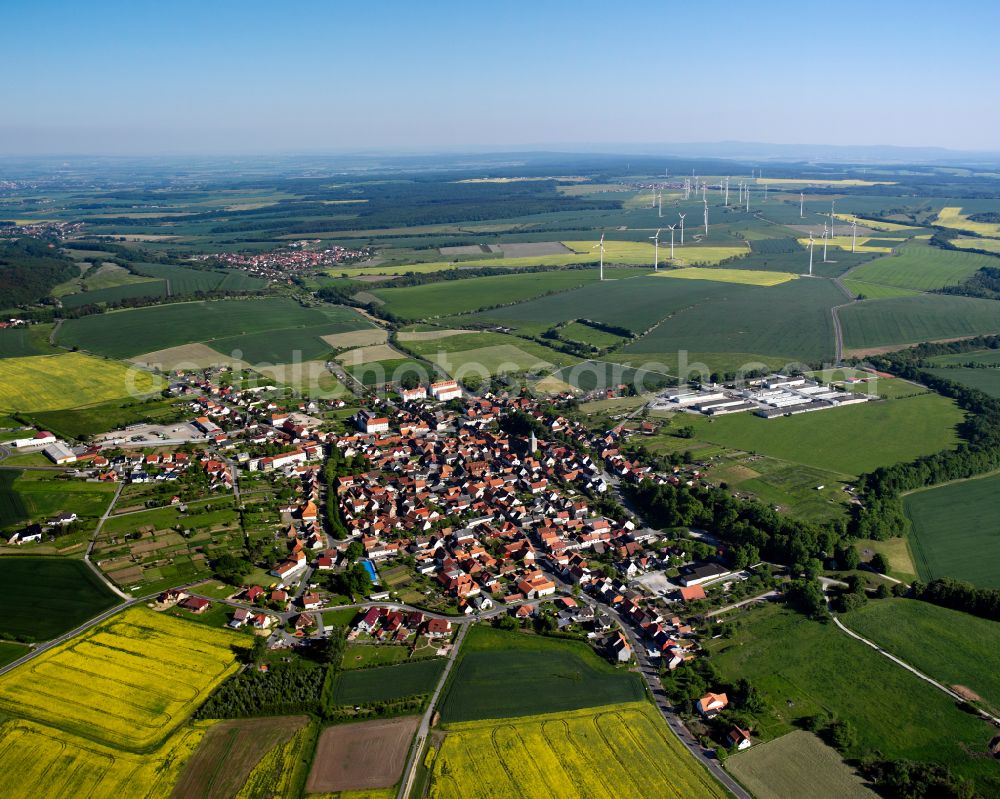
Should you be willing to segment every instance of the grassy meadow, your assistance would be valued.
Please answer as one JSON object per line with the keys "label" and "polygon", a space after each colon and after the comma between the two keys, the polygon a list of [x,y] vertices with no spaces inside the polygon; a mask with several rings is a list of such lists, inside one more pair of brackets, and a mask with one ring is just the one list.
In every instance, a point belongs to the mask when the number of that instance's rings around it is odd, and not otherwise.
{"label": "grassy meadow", "polygon": [[857,268],[851,272],[851,279],[869,284],[919,291],[928,291],[962,283],[983,267],[991,265],[992,257],[937,248],[922,240],[913,240],[901,246],[895,255],[876,259]]}
{"label": "grassy meadow", "polygon": [[766,740],[791,732],[801,720],[820,714],[847,720],[857,731],[858,745],[853,752],[880,751],[885,757],[944,763],[958,775],[975,780],[980,791],[988,796],[1000,789],[1000,776],[990,760],[981,756],[994,732],[988,724],[956,707],[953,700],[857,640],[852,639],[831,624],[817,622],[773,604],[741,614],[735,638],[705,641],[713,663],[728,681],[746,677],[762,695],[768,709],[758,715],[758,736]]}
{"label": "grassy meadow", "polygon": [[850,629],[878,644],[914,667],[946,685],[960,685],[980,696],[987,705],[1000,710],[1000,674],[995,667],[993,656],[1000,648],[1000,622],[980,618],[967,613],[912,599],[888,599],[872,602],[843,616],[841,620]]}

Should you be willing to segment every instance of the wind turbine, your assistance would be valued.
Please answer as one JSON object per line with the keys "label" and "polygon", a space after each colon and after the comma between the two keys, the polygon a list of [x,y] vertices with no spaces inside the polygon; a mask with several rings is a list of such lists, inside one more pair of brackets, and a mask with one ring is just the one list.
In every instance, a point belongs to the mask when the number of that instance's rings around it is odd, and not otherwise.
{"label": "wind turbine", "polygon": [[857,218],[855,217],[852,221],[851,225],[852,229],[852,254],[856,252],[857,226]]}
{"label": "wind turbine", "polygon": [[724,203],[727,208],[729,205],[729,178],[728,175],[725,179],[725,194]]}
{"label": "wind turbine", "polygon": [[831,230],[831,235],[833,234],[833,230],[835,215],[835,198],[831,202],[830,224]]}
{"label": "wind turbine", "polygon": [[681,236],[680,241],[680,245],[683,246],[684,244],[684,221],[686,214],[679,213],[680,223],[680,234]]}
{"label": "wind turbine", "polygon": [[602,283],[604,281],[603,274],[604,243],[605,235],[602,233],[599,243],[591,248],[594,249],[600,248],[600,275],[599,279]]}
{"label": "wind turbine", "polygon": [[670,254],[670,261],[673,262],[674,258],[674,233],[676,225],[668,225],[667,227],[670,231],[671,235]]}
{"label": "wind turbine", "polygon": [[662,218],[662,190],[658,194],[658,218]]}
{"label": "wind turbine", "polygon": [[654,241],[654,272],[658,270],[658,242],[660,233],[663,228],[658,228],[655,235],[649,238]]}
{"label": "wind turbine", "polygon": [[750,188],[749,183],[746,187],[745,196],[746,212],[749,213],[750,209]]}
{"label": "wind turbine", "polygon": [[828,224],[824,223],[823,242],[823,264],[828,263],[827,255],[828,237],[828,232],[827,225]]}
{"label": "wind turbine", "polygon": [[708,237],[709,228],[708,215],[708,211],[707,200],[703,199],[704,207],[704,223],[705,237]]}
{"label": "wind turbine", "polygon": [[804,217],[804,192],[800,192],[800,219]]}
{"label": "wind turbine", "polygon": [[707,182],[702,181],[702,188],[703,202],[707,201]]}
{"label": "wind turbine", "polygon": [[764,184],[764,196],[763,198],[765,203],[767,200],[768,188],[768,184]]}
{"label": "wind turbine", "polygon": [[812,231],[810,231],[809,246],[809,276],[813,276],[813,256],[814,240]]}

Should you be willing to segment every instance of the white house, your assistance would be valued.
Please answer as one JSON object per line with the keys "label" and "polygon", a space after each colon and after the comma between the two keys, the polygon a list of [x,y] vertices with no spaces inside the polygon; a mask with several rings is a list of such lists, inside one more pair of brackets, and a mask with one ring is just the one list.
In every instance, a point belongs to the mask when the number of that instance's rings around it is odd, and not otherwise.
{"label": "white house", "polygon": [[430,384],[430,391],[433,398],[442,401],[447,401],[453,399],[461,398],[462,392],[456,381],[442,381]]}

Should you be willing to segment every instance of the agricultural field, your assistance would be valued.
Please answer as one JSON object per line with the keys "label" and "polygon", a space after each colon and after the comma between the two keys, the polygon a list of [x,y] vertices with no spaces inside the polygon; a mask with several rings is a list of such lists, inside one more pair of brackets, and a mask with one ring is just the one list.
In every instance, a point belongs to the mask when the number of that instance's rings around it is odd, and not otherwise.
{"label": "agricultural field", "polygon": [[[859,235],[856,240],[850,235],[834,235],[827,238],[826,245],[832,250],[837,250],[851,253],[852,249],[858,253],[887,255],[892,253],[895,248],[900,246],[906,239],[900,239],[876,238]],[[821,260],[823,245],[822,239],[814,238],[814,254],[817,260]],[[809,237],[798,238],[798,242],[802,247],[809,248]],[[839,256],[838,252],[835,257]]]}
{"label": "agricultural field", "polygon": [[937,376],[948,379],[983,392],[994,397],[1000,398],[1000,369],[994,368],[970,368],[954,367],[952,368],[933,368],[926,370]]}
{"label": "agricultural field", "polygon": [[237,796],[258,764],[273,750],[282,748],[309,723],[307,716],[287,716],[283,717],[257,718],[220,721],[208,728],[198,748],[184,766],[171,795],[177,799],[228,799]]}
{"label": "agricultural field", "polygon": [[767,287],[781,284],[798,278],[797,274],[773,271],[759,271],[748,269],[729,269],[723,268],[690,267],[677,269],[668,269],[657,272],[658,277],[699,280],[708,280],[727,283],[733,283]]}
{"label": "agricultural field", "polygon": [[29,327],[23,327],[0,329],[0,359],[52,353],[52,349],[46,341],[51,330],[51,325],[34,325]]}
{"label": "agricultural field", "polygon": [[85,563],[76,559],[25,557],[0,557],[0,583],[6,588],[0,597],[0,637],[34,641],[48,640],[71,630],[116,604],[118,600]]}
{"label": "agricultural field", "polygon": [[684,349],[691,354],[690,361],[702,361],[712,371],[725,371],[715,354],[750,354],[789,361],[815,362],[833,358],[834,334],[829,309],[844,302],[843,295],[830,280],[796,280],[769,287],[707,283],[703,281],[667,281],[671,284],[684,283],[713,287],[712,293],[703,297],[690,294],[682,307],[665,309],[670,315],[646,335],[623,348],[624,355],[674,354]]}
{"label": "agricultural field", "polygon": [[161,298],[168,296],[167,282],[160,280],[144,280],[140,279],[115,286],[91,289],[83,292],[66,295],[60,300],[63,307],[71,309],[88,305],[111,304],[127,299],[139,297]]}
{"label": "agricultural field", "polygon": [[129,425],[141,422],[161,424],[178,420],[189,413],[177,400],[164,400],[157,397],[139,401],[117,401],[81,407],[67,408],[55,411],[38,412],[30,414],[31,422],[41,429],[50,431],[60,437],[74,439],[123,428]]}
{"label": "agricultural field", "polygon": [[79,353],[67,353],[58,355],[0,359],[0,410],[34,412],[73,408],[123,398],[150,394],[163,388],[161,379],[147,372],[134,368],[130,369],[120,363],[98,359]]}
{"label": "agricultural field", "polygon": [[1,470],[0,475],[0,529],[4,529],[24,521],[27,517],[27,511],[21,498],[13,488],[14,483],[21,473],[14,470]]}
{"label": "agricultural field", "polygon": [[251,276],[239,270],[215,270],[195,269],[168,264],[144,263],[131,263],[129,267],[139,274],[159,279],[165,282],[168,295],[175,296],[200,292],[225,291],[257,291],[266,287],[267,282]]}
{"label": "agricultural field", "polygon": [[597,347],[612,347],[622,343],[627,340],[618,335],[601,330],[595,328],[579,322],[571,322],[558,329],[562,337],[572,341]]}
{"label": "agricultural field", "polygon": [[[552,375],[553,378],[570,387],[587,392],[612,388],[622,385],[634,387],[640,392],[649,391],[672,383],[672,378],[665,373],[628,367],[618,363],[591,360],[581,362],[569,367],[565,367]],[[543,390],[545,381],[535,387]]]}
{"label": "agricultural field", "polygon": [[920,342],[973,336],[1000,332],[1000,304],[993,300],[943,295],[923,295],[857,303],[843,308],[838,312],[844,329],[844,345],[848,350],[861,354],[873,349],[885,347],[899,348]]}
{"label": "agricultural field", "polygon": [[849,214],[835,213],[834,218],[838,220],[849,224],[857,219],[859,227],[863,227],[871,230],[894,233],[905,231],[918,231],[920,228],[913,226],[884,221],[879,221],[863,218],[859,218]]}
{"label": "agricultural field", "polygon": [[935,225],[955,229],[968,231],[986,237],[1000,237],[1000,225],[994,223],[974,222],[968,218],[969,214],[962,213],[965,209],[961,207],[948,206],[941,208],[934,222]]}
{"label": "agricultural field", "polygon": [[937,248],[922,240],[913,240],[901,246],[895,255],[879,258],[862,265],[851,272],[851,280],[884,286],[919,291],[928,291],[961,284],[983,267],[991,265],[992,257]]}
{"label": "agricultural field", "polygon": [[978,696],[990,707],[1000,710],[1000,675],[995,667],[994,656],[1000,649],[1000,623],[922,601],[907,599],[888,599],[883,601],[872,602],[841,617],[841,621],[852,630],[873,641],[924,673],[949,686],[961,686]]}
{"label": "agricultural field", "polygon": [[79,734],[104,745],[142,752],[158,745],[174,732],[218,684],[235,671],[238,636],[164,616],[142,608],[131,608],[90,629],[83,634],[40,655],[22,667],[0,678],[0,709],[9,714],[23,716],[73,734]]}
{"label": "agricultural field", "polygon": [[210,347],[225,357],[219,360],[238,360],[251,364],[282,364],[302,360],[320,360],[332,351],[324,339],[333,330],[337,329],[337,324],[324,323],[320,325],[270,330],[212,340]]}
{"label": "agricultural field", "polygon": [[581,318],[622,327],[641,334],[664,318],[682,309],[701,306],[731,298],[734,302],[756,292],[767,295],[779,289],[765,289],[757,287],[698,280],[665,280],[653,275],[629,279],[592,283],[577,289],[475,314],[472,319],[532,330],[543,330],[555,324]]}
{"label": "agricultural field", "polygon": [[985,349],[946,355],[934,356],[929,359],[933,364],[941,366],[964,366],[968,364],[973,364],[987,366],[1000,366],[1000,349]]}
{"label": "agricultural field", "polygon": [[929,393],[904,399],[873,402],[767,420],[748,413],[735,414],[714,418],[691,414],[681,417],[683,425],[694,427],[694,439],[851,476],[941,450],[958,442],[954,428],[964,415],[950,400]]}
{"label": "agricultural field", "polygon": [[865,282],[849,278],[842,280],[842,284],[854,297],[872,300],[887,299],[897,297],[917,296],[920,292],[914,290]]}
{"label": "agricultural field", "polygon": [[584,643],[559,640],[477,626],[468,635],[443,695],[440,709],[443,723],[502,718],[573,710],[598,705],[637,701],[644,697],[644,689],[640,678],[634,672],[620,671],[601,659]]}
{"label": "agricultural field", "polygon": [[1000,557],[1000,539],[998,535],[996,498],[1000,492],[1000,474],[957,482],[912,493],[904,498],[904,509],[912,525],[911,547],[920,577],[925,580],[950,577],[970,582],[981,587],[1000,588],[1000,574],[995,565]]}
{"label": "agricultural field", "polygon": [[766,740],[790,733],[803,720],[822,713],[849,722],[858,733],[858,745],[848,755],[877,750],[887,757],[944,763],[959,776],[975,780],[981,793],[989,796],[1000,790],[1000,777],[991,761],[981,755],[995,732],[988,724],[956,707],[950,698],[862,643],[852,639],[831,624],[822,624],[774,604],[741,613],[735,637],[703,642],[725,680],[749,679],[761,694],[767,709],[756,715],[758,737]]}
{"label": "agricultural field", "polygon": [[394,665],[341,672],[336,676],[333,691],[333,702],[338,705],[352,705],[391,700],[414,695],[432,693],[443,670],[446,661],[439,658],[428,658]]}
{"label": "agricultural field", "polygon": [[393,719],[369,721],[328,727],[322,731],[306,786],[307,793],[329,793],[337,791],[356,791],[386,788],[395,785],[401,777],[409,747],[420,721],[416,715]]}
{"label": "agricultural field", "polygon": [[0,641],[0,667],[10,664],[32,651],[29,646],[5,641]]}
{"label": "agricultural field", "polygon": [[864,779],[846,764],[835,750],[825,744],[816,736],[806,731],[798,730],[730,757],[725,761],[725,768],[758,799],[784,799],[797,796],[808,796],[812,799],[877,799],[878,795],[866,786]]}
{"label": "agricultural field", "polygon": [[298,330],[304,338],[315,335],[325,335],[370,327],[370,323],[348,308],[331,305],[304,307],[292,299],[275,297],[257,300],[226,300],[180,303],[114,312],[68,320],[61,327],[58,340],[61,346],[73,346],[110,357],[129,358],[140,354],[198,342],[208,342],[270,331],[281,331],[277,334],[284,339],[295,336]]}
{"label": "agricultural field", "polygon": [[980,250],[986,251],[1000,255],[1000,240],[992,239],[969,237],[959,237],[949,240],[952,245],[960,248]]}
{"label": "agricultural field", "polygon": [[579,269],[469,278],[407,287],[371,289],[372,293],[384,302],[382,309],[406,319],[424,319],[470,312],[484,307],[519,302],[550,293],[576,288],[597,281],[597,270]]}
{"label": "agricultural field", "polygon": [[424,383],[437,379],[433,368],[428,364],[418,360],[407,358],[399,358],[392,360],[379,361],[346,367],[345,371],[367,387],[381,386],[387,384],[398,384],[409,376],[415,377],[419,382]]}
{"label": "agricultural field", "polygon": [[9,490],[15,493],[23,509],[22,520],[43,523],[60,512],[76,512],[80,526],[92,530],[97,520],[105,511],[113,498],[115,486],[110,484],[92,483],[80,479],[66,478],[55,472],[26,470],[19,473]]}
{"label": "agricultural field", "polygon": [[10,798],[53,796],[95,799],[121,799],[127,797],[138,799],[160,799],[169,795],[184,763],[197,748],[204,732],[204,725],[184,728],[167,739],[160,748],[148,753],[136,754],[62,731],[20,720],[11,720],[0,726],[0,761],[4,765],[3,794]]}
{"label": "agricultural field", "polygon": [[[441,348],[434,356],[426,356],[452,376],[462,378],[472,375],[492,376],[504,373],[533,372],[546,372],[558,365],[573,364],[576,359],[563,353],[545,347],[536,343],[508,336],[502,336],[502,342],[460,350]],[[475,342],[477,336],[469,336],[469,343]],[[449,344],[456,339],[445,339]]]}
{"label": "agricultural field", "polygon": [[703,799],[727,797],[727,793],[687,751],[648,703],[632,703],[606,706],[572,712],[514,718],[507,721],[480,721],[447,725],[447,734],[433,761],[429,794],[440,799],[548,799],[552,797],[603,799],[663,796]]}

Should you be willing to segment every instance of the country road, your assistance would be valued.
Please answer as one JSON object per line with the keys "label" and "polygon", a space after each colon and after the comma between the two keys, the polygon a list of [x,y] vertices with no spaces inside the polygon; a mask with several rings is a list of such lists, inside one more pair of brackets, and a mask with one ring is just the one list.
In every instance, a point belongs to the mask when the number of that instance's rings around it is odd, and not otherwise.
{"label": "country road", "polygon": [[84,561],[87,565],[111,591],[124,600],[129,601],[133,598],[121,591],[111,580],[107,578],[97,565],[92,561],[91,556],[98,537],[103,527],[116,505],[125,486],[125,481],[119,481],[115,494],[104,513],[99,520],[89,541],[84,557]]}
{"label": "country road", "polygon": [[430,724],[437,707],[438,701],[441,693],[459,653],[461,646],[470,625],[464,625],[460,627],[447,661],[421,722],[411,747],[405,771],[405,777],[402,781],[396,799],[408,799],[416,773],[420,755],[430,730]]}

